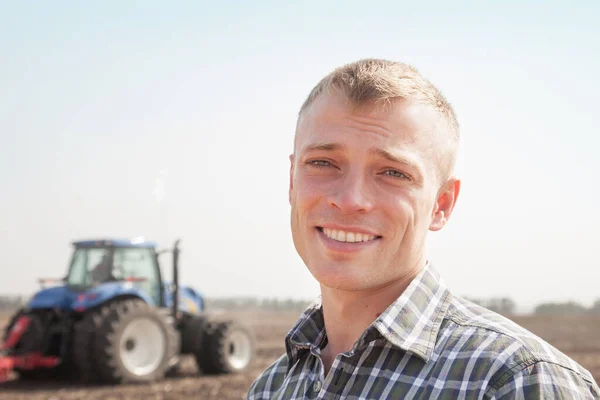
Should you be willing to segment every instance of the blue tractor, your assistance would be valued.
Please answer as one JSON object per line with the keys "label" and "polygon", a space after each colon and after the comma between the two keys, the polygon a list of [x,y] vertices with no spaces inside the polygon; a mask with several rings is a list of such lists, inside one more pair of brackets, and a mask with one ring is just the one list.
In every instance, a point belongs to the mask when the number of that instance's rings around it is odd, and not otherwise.
{"label": "blue tractor", "polygon": [[[56,286],[42,289],[34,295],[25,307],[17,312],[7,326],[0,349],[0,382],[12,369],[25,379],[63,378],[111,384],[154,381],[176,371],[182,355],[192,355],[204,374],[236,373],[247,370],[255,354],[254,336],[249,328],[236,321],[220,318],[206,310],[202,295],[191,287],[179,285],[179,241],[170,249],[158,251],[155,243],[141,239],[125,240],[100,239],[75,242],[68,273]],[[173,283],[163,281],[159,260],[163,253],[173,253]]]}

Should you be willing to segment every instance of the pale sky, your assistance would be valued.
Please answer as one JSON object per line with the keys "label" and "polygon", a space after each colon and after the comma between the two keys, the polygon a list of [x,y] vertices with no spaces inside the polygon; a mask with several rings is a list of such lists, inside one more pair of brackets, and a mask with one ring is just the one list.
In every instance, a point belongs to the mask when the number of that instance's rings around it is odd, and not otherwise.
{"label": "pale sky", "polygon": [[[182,238],[182,281],[210,296],[244,296],[314,298],[319,288],[294,250],[289,227],[288,170],[297,110],[314,84],[333,68],[362,57],[382,57],[411,63],[443,91],[457,111],[463,140],[457,172],[463,180],[462,193],[448,227],[431,237],[428,255],[455,294],[477,297],[509,296],[524,308],[546,301],[578,301],[587,306],[600,296],[600,263],[598,253],[600,142],[597,107],[600,90],[600,2],[590,1],[571,6],[564,2],[443,2],[418,5],[414,2],[297,2],[205,2],[193,1],[0,2],[0,249],[3,257],[0,293],[28,294],[37,289],[36,278],[63,276],[75,238],[143,236],[168,246],[175,238]],[[165,176],[164,199],[159,202],[154,189],[160,176]]]}

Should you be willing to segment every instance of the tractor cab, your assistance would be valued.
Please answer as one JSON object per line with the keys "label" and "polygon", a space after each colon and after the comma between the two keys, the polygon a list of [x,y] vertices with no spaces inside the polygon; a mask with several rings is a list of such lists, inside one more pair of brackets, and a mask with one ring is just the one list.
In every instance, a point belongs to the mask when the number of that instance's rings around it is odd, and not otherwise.
{"label": "tractor cab", "polygon": [[69,288],[79,291],[85,291],[102,284],[113,282],[126,282],[134,286],[141,291],[145,292],[155,306],[162,306],[162,280],[154,243],[138,240],[100,240],[98,241],[84,241],[74,242],[74,249],[65,283]]}

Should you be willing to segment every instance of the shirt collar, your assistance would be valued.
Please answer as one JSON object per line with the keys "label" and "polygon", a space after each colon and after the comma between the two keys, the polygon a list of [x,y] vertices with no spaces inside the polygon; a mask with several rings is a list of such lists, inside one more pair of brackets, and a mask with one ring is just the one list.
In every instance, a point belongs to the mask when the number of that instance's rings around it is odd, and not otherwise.
{"label": "shirt collar", "polygon": [[429,262],[424,269],[417,275],[398,299],[388,307],[385,312],[371,325],[387,340],[392,344],[406,351],[421,357],[426,362],[430,359],[441,324],[451,302],[452,296],[436,269]]}
{"label": "shirt collar", "polygon": [[[451,294],[435,268],[428,262],[424,269],[413,279],[405,291],[382,313],[364,333],[357,342],[356,346],[360,347],[367,339],[371,339],[374,331],[380,332],[381,336],[393,345],[422,358],[426,362],[430,359],[441,324],[451,301]],[[326,340],[325,335],[321,301],[320,296],[304,311],[286,337],[286,349],[288,357],[288,367],[291,367],[302,350],[314,351],[315,347],[322,348]]]}

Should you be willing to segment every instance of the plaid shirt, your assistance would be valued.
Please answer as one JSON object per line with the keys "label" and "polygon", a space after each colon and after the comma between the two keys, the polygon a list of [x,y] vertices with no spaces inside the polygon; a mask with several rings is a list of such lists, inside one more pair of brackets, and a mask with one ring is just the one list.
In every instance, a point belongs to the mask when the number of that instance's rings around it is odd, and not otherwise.
{"label": "plaid shirt", "polygon": [[269,399],[569,399],[600,399],[600,389],[589,372],[555,348],[508,319],[451,294],[432,266],[428,264],[403,293],[362,335],[351,350],[336,357],[328,374],[324,377],[324,369],[320,354],[327,342],[320,299],[305,311],[286,337],[286,352],[254,381],[247,394],[246,400]]}

